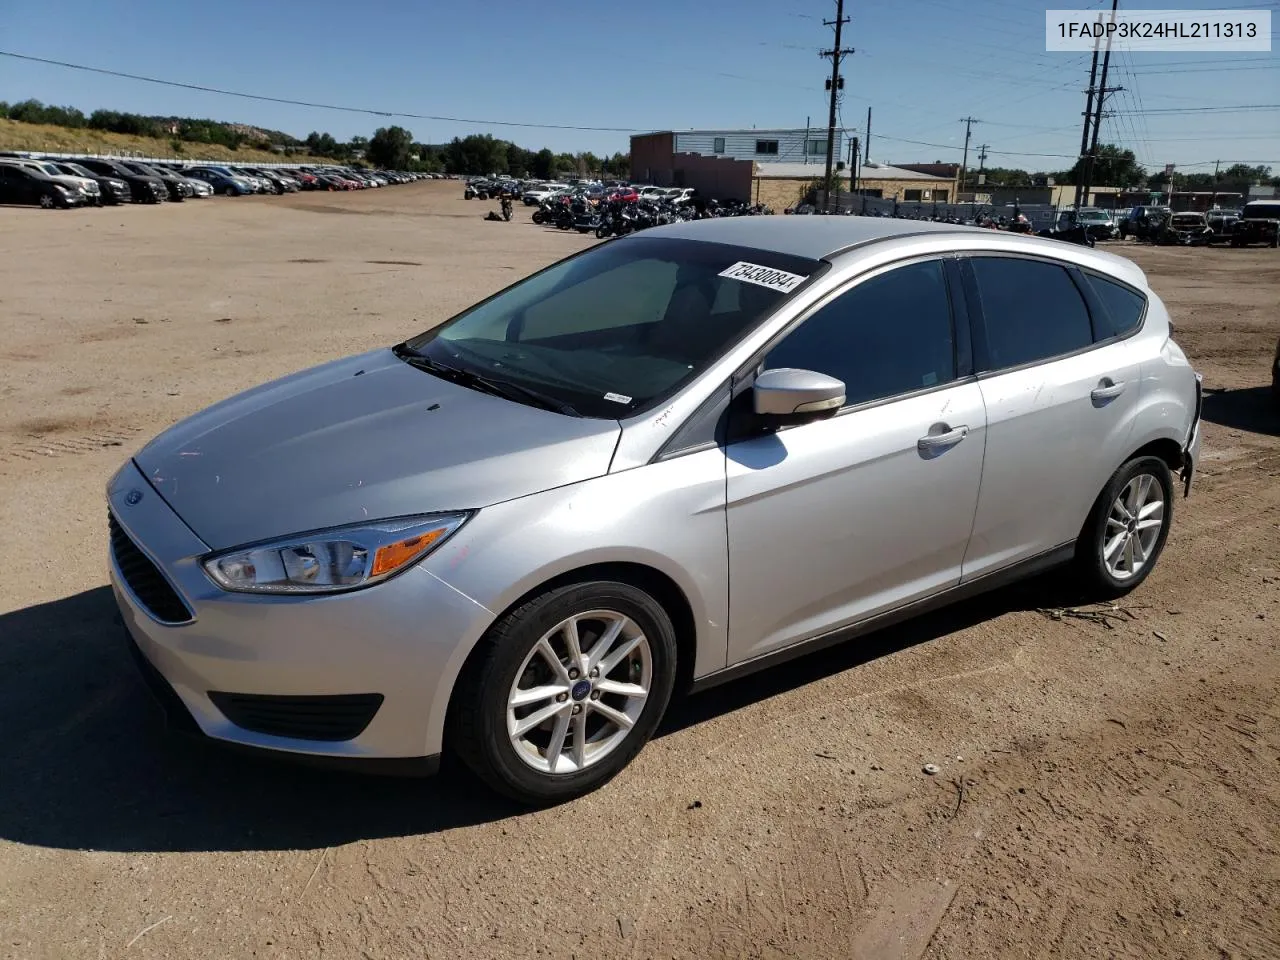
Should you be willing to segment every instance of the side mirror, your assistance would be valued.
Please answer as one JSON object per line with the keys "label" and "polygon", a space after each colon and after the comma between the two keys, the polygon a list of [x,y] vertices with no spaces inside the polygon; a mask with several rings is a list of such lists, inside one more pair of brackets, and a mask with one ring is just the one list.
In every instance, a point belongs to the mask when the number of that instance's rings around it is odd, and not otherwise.
{"label": "side mirror", "polygon": [[839,379],[813,371],[790,368],[765,370],[756,378],[753,388],[753,408],[757,416],[773,427],[804,423],[833,416],[844,404],[846,397],[845,384]]}

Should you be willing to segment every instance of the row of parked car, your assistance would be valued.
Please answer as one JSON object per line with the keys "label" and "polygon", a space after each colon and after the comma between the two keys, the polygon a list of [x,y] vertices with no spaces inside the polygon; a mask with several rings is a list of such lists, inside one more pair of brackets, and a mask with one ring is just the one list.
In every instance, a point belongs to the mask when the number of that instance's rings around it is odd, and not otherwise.
{"label": "row of parked car", "polygon": [[48,208],[130,203],[156,203],[208,197],[215,195],[281,194],[307,190],[350,191],[412,182],[430,175],[400,171],[370,170],[332,166],[265,167],[215,163],[181,164],[175,162],[93,157],[44,157],[12,153],[0,154],[0,204],[30,204]]}
{"label": "row of parked car", "polygon": [[513,178],[472,178],[464,186],[464,199],[486,199],[504,196],[520,198],[526,206],[537,206],[556,198],[584,198],[589,202],[596,204],[618,200],[625,202],[647,201],[680,205],[691,202],[698,193],[692,188],[666,188],[648,185],[638,185],[616,180],[605,181],[591,180],[556,181],[518,180]]}
{"label": "row of parked car", "polygon": [[1241,210],[1214,209],[1207,212],[1182,211],[1177,213],[1165,206],[1137,206],[1115,219],[1117,237],[1124,239],[1131,236],[1138,240],[1164,245],[1210,245],[1223,242],[1235,248],[1260,243],[1274,248],[1280,246],[1280,200],[1257,200],[1246,203]]}

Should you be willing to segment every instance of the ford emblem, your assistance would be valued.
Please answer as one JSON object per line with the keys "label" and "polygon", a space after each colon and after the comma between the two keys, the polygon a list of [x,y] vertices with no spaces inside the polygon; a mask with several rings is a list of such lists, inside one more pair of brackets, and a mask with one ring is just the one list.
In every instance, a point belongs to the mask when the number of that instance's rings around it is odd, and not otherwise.
{"label": "ford emblem", "polygon": [[139,503],[143,497],[143,494],[141,490],[135,488],[130,490],[125,497],[125,502],[129,505],[135,505]]}

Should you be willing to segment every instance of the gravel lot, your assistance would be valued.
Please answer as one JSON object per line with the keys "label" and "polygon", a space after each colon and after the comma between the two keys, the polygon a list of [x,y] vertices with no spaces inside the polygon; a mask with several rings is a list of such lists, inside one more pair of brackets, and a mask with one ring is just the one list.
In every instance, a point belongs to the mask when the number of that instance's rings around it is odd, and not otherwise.
{"label": "gravel lot", "polygon": [[524,814],[495,801],[461,773],[422,782],[353,778],[244,759],[169,738],[118,642],[105,571],[104,481],[155,431],[229,393],[320,361],[399,340],[588,240],[532,226],[521,206],[512,225],[481,221],[492,204],[462,201],[460,184],[426,183],[391,189],[53,213],[0,207],[0,541],[6,547],[0,613],[0,956],[20,958],[797,957],[1280,957],[1280,413],[1269,403],[1268,361],[1280,328],[1280,257],[1268,249],[1157,249],[1115,244],[1147,268],[1208,388],[1205,461],[1156,572],[1109,623],[1041,613],[1074,602],[1052,578],[1016,587],[677,704],[660,737],[606,790],[555,810]]}

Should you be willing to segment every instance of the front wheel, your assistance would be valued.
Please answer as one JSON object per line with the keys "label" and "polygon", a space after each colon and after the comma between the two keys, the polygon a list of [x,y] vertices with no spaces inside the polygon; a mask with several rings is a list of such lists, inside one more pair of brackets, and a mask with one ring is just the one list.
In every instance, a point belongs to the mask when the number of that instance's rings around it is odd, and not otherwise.
{"label": "front wheel", "polygon": [[54,197],[48,194],[42,194],[39,199],[39,204],[42,209],[53,209],[56,204]]}
{"label": "front wheel", "polygon": [[546,222],[546,213],[540,209],[532,213],[532,223],[540,225]]}
{"label": "front wheel", "polygon": [[1169,466],[1160,458],[1148,456],[1131,459],[1115,473],[1095,502],[1077,543],[1076,565],[1086,590],[1107,599],[1117,598],[1135,589],[1150,573],[1164,548],[1172,522],[1173,506],[1173,483]]}
{"label": "front wheel", "polygon": [[599,581],[557,588],[528,601],[499,620],[486,635],[455,690],[450,713],[450,749],[493,789],[524,804],[543,805],[567,800],[602,786],[631,761],[654,731],[670,699],[675,680],[676,648],[674,629],[667,613],[648,593],[626,583]]}
{"label": "front wheel", "polygon": [[595,229],[595,235],[597,239],[602,240],[608,237],[611,229],[607,226],[602,224]]}

